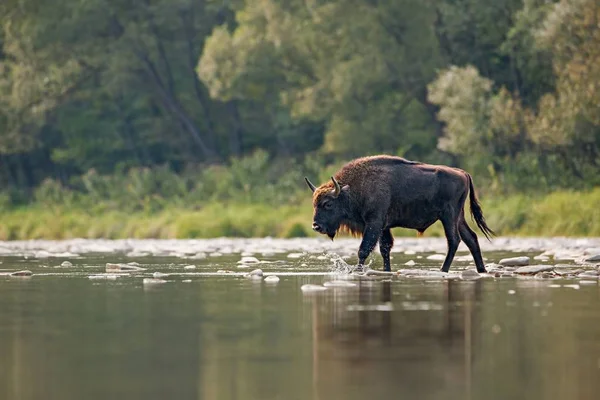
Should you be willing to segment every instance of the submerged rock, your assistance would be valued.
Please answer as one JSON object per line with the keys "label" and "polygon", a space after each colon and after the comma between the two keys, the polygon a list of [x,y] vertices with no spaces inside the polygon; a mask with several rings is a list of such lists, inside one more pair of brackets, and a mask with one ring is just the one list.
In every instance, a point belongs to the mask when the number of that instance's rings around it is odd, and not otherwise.
{"label": "submerged rock", "polygon": [[133,271],[143,271],[147,269],[135,265],[127,264],[106,263],[106,269],[105,267],[106,272],[112,272]]}
{"label": "submerged rock", "polygon": [[270,283],[276,283],[280,281],[280,278],[276,276],[272,275],[271,276],[267,276],[264,280],[265,282]]}
{"label": "submerged rock", "polygon": [[260,262],[256,257],[248,256],[244,256],[246,257],[242,257],[240,261],[238,261],[238,264],[253,264],[260,263]]}
{"label": "submerged rock", "polygon": [[249,274],[249,275],[254,276],[261,276],[262,278],[263,274],[263,271],[260,269],[256,269],[252,271]]}
{"label": "submerged rock", "polygon": [[315,292],[328,290],[328,288],[324,286],[311,284],[305,284],[301,286],[301,290],[304,292]]}
{"label": "submerged rock", "polygon": [[166,283],[167,281],[162,279],[152,278],[144,278],[143,280],[143,284],[157,284]]}
{"label": "submerged rock", "polygon": [[10,273],[10,276],[17,277],[27,277],[32,276],[32,272],[29,270],[20,270],[22,271],[17,271]]}
{"label": "submerged rock", "polygon": [[66,268],[71,267],[74,265],[69,261],[63,261],[60,266]]}
{"label": "submerged rock", "polygon": [[531,266],[526,266],[518,268],[515,271],[516,274],[536,274],[542,272],[548,271],[552,271],[554,267],[555,266],[549,265],[535,265]]}
{"label": "submerged rock", "polygon": [[505,266],[525,266],[529,265],[530,258],[526,256],[522,256],[520,257],[516,257],[501,259],[498,263]]}
{"label": "submerged rock", "polygon": [[587,257],[585,258],[584,259],[585,262],[600,262],[600,252],[599,254],[595,254]]}
{"label": "submerged rock", "polygon": [[87,277],[91,280],[115,280],[120,276],[116,274],[96,274],[94,275],[90,275]]}
{"label": "submerged rock", "polygon": [[328,287],[346,288],[351,287],[356,287],[357,285],[356,283],[340,280],[335,280],[333,281],[329,281],[324,283],[323,286]]}

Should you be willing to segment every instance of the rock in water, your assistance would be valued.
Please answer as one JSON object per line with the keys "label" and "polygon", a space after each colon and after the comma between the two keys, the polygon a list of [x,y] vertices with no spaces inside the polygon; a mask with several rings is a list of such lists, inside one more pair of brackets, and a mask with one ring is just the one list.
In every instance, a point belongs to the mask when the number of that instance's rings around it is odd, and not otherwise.
{"label": "rock in water", "polygon": [[256,257],[246,256],[247,257],[242,257],[240,261],[238,261],[238,264],[255,264],[260,262]]}
{"label": "rock in water", "polygon": [[150,278],[144,278],[143,280],[143,284],[155,284],[166,283],[167,281],[162,279]]}
{"label": "rock in water", "polygon": [[251,276],[261,276],[262,278],[263,274],[263,271],[260,269],[256,269],[252,271],[248,274]]}
{"label": "rock in water", "polygon": [[525,266],[529,265],[530,258],[526,256],[520,256],[522,257],[518,257],[506,258],[499,261],[499,264],[506,266]]}
{"label": "rock in water", "polygon": [[600,262],[600,254],[596,254],[585,258],[584,261],[587,262]]}
{"label": "rock in water", "polygon": [[161,278],[169,276],[169,274],[158,272],[154,272],[153,275],[154,278]]}
{"label": "rock in water", "polygon": [[10,276],[17,277],[25,277],[32,276],[32,272],[29,270],[20,270],[22,271],[17,271],[10,273]]}
{"label": "rock in water", "polygon": [[445,260],[445,258],[446,256],[442,254],[434,254],[426,257],[429,260],[441,261]]}
{"label": "rock in water", "polygon": [[264,280],[265,282],[270,283],[275,283],[279,282],[280,278],[276,276],[272,275],[273,276],[267,276]]}
{"label": "rock in water", "polygon": [[311,284],[306,284],[301,286],[301,290],[304,292],[309,292],[324,291],[328,289],[328,288],[323,286]]}
{"label": "rock in water", "polygon": [[134,271],[142,271],[147,269],[133,265],[125,264],[106,263],[106,272],[113,272]]}
{"label": "rock in water", "polygon": [[61,263],[61,267],[66,267],[64,268],[71,267],[74,265],[69,261],[64,261]]}
{"label": "rock in water", "polygon": [[405,265],[410,266],[414,266],[416,264],[414,260],[410,260],[406,262]]}
{"label": "rock in water", "polygon": [[187,270],[196,269],[196,266],[194,265],[187,265],[183,267],[185,268],[183,269]]}
{"label": "rock in water", "polygon": [[356,284],[351,282],[340,280],[335,280],[333,281],[329,281],[324,283],[323,286],[328,287],[341,287],[345,288],[350,287],[355,287],[358,285]]}
{"label": "rock in water", "polygon": [[532,274],[536,274],[542,272],[548,271],[552,271],[554,267],[555,266],[549,265],[534,265],[532,266],[526,266],[518,268],[514,271],[517,274],[521,274],[525,275]]}

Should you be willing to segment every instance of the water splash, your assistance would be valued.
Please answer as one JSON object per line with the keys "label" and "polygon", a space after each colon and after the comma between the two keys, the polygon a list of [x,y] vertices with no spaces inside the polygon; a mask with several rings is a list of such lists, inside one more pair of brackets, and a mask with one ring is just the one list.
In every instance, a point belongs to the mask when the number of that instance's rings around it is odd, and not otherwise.
{"label": "water splash", "polygon": [[335,254],[330,257],[333,265],[328,269],[335,274],[345,275],[352,274],[364,274],[371,269],[370,266],[372,262],[371,260],[365,265],[361,268],[357,265],[352,265],[347,263],[343,258],[336,254]]}

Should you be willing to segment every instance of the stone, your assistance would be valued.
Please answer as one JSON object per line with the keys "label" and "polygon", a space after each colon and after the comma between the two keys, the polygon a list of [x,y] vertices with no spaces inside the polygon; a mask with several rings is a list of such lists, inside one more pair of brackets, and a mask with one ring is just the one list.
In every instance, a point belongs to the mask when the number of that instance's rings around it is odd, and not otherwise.
{"label": "stone", "polygon": [[22,271],[17,271],[10,273],[10,276],[17,277],[25,277],[32,276],[32,272],[29,270],[20,270]]}
{"label": "stone", "polygon": [[143,284],[157,284],[166,283],[167,281],[162,279],[152,278],[144,278],[143,280]]}
{"label": "stone", "polygon": [[542,272],[548,271],[552,271],[554,267],[555,266],[549,265],[535,265],[531,266],[524,266],[516,269],[515,272],[517,274],[533,275]]}
{"label": "stone", "polygon": [[280,278],[276,276],[272,275],[271,276],[267,276],[264,280],[265,282],[270,283],[276,283],[280,281]]}
{"label": "stone", "polygon": [[189,270],[196,269],[196,266],[194,265],[188,265],[184,266],[184,268],[185,270]]}
{"label": "stone", "polygon": [[324,286],[311,284],[305,284],[301,286],[302,293],[303,292],[315,292],[328,290],[328,288]]}
{"label": "stone", "polygon": [[248,274],[251,276],[258,276],[262,277],[263,275],[263,271],[260,269],[255,269]]}
{"label": "stone", "polygon": [[115,280],[117,279],[119,275],[115,274],[97,274],[93,275],[89,275],[88,278],[91,280]]}
{"label": "stone", "polygon": [[582,280],[578,282],[580,283],[578,284],[583,285],[596,285],[597,283],[597,281],[591,280]]}
{"label": "stone", "polygon": [[74,265],[69,261],[63,261],[60,266],[62,267],[69,268],[67,267],[71,267]]}
{"label": "stone", "polygon": [[249,256],[245,256],[247,257],[242,257],[242,258],[239,262],[238,260],[238,264],[253,264],[260,263],[260,261],[255,257]]}
{"label": "stone", "polygon": [[433,254],[426,257],[428,260],[441,261],[445,260],[446,256],[442,254]]}
{"label": "stone", "polygon": [[145,268],[139,267],[134,265],[124,264],[106,263],[106,269],[105,267],[106,272],[113,272],[134,271],[142,271],[147,269]]}
{"label": "stone", "polygon": [[323,286],[328,287],[335,287],[339,288],[348,287],[355,287],[358,285],[356,283],[340,280],[336,280],[332,281],[324,282]]}
{"label": "stone", "polygon": [[409,266],[413,266],[417,263],[413,260],[410,260],[406,262],[405,265]]}
{"label": "stone", "polygon": [[522,256],[520,257],[504,258],[499,261],[499,264],[506,266],[525,266],[529,265],[530,258],[526,256]]}
{"label": "stone", "polygon": [[300,258],[305,254],[303,253],[289,253],[287,256],[287,258],[294,259]]}
{"label": "stone", "polygon": [[599,254],[595,254],[587,257],[585,258],[584,259],[585,262],[600,262],[600,252]]}
{"label": "stone", "polygon": [[544,255],[539,255],[532,258],[535,260],[542,261],[548,261],[549,259],[550,258]]}

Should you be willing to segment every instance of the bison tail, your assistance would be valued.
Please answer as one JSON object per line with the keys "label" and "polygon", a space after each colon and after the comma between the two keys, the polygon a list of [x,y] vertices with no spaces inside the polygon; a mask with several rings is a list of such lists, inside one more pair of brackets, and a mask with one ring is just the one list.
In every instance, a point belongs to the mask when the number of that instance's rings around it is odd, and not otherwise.
{"label": "bison tail", "polygon": [[487,225],[480,205],[477,198],[474,188],[471,176],[467,173],[469,183],[469,187],[470,207],[471,215],[479,228],[483,233],[489,241],[491,235],[496,235]]}

